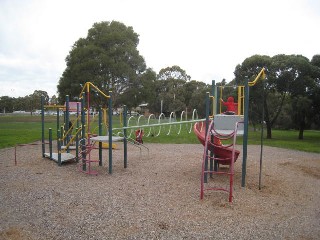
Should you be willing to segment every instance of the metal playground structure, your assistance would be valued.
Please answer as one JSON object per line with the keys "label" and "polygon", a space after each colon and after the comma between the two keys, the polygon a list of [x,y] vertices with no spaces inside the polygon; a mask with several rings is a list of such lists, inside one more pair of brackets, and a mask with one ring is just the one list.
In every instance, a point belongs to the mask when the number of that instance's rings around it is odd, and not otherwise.
{"label": "metal playground structure", "polygon": [[[191,119],[188,119],[188,115],[184,110],[181,113],[179,122],[175,113],[171,113],[167,119],[162,112],[157,119],[152,113],[147,118],[141,115],[136,117],[127,115],[127,107],[123,106],[123,116],[121,127],[113,128],[112,123],[112,92],[106,94],[90,82],[85,83],[79,97],[81,101],[77,103],[75,120],[71,123],[70,118],[69,98],[67,95],[65,105],[45,105],[43,96],[41,99],[42,137],[42,156],[49,158],[57,162],[59,166],[68,161],[77,161],[80,171],[89,174],[98,174],[91,169],[92,164],[97,163],[102,166],[102,155],[103,143],[108,145],[108,171],[112,175],[112,163],[113,151],[112,147],[115,142],[123,141],[123,160],[124,168],[128,167],[128,143],[132,143],[139,148],[148,148],[132,137],[133,132],[137,132],[147,137],[153,136],[158,137],[163,131],[167,136],[173,133],[180,134],[184,125],[189,133],[193,131],[204,147],[201,176],[201,189],[200,196],[202,199],[206,190],[221,190],[229,193],[229,200],[231,203],[233,196],[233,187],[234,165],[240,153],[235,147],[237,135],[243,135],[242,160],[242,177],[241,186],[245,188],[248,134],[249,86],[254,86],[257,81],[265,76],[264,69],[262,69],[253,82],[245,81],[245,86],[236,86],[237,90],[237,112],[233,115],[227,115],[222,113],[221,108],[222,86],[215,86],[215,81],[212,81],[212,92],[206,94],[206,117],[202,119],[198,119],[197,111],[193,110]],[[92,121],[93,117],[90,115],[92,91],[101,95],[107,106],[107,134],[103,134],[103,122],[102,118],[103,114],[102,108],[98,108],[98,134],[92,134]],[[57,110],[57,152],[53,152],[52,137],[52,129],[49,129],[49,152],[46,152],[45,145],[47,144],[45,140],[45,108],[52,108]],[[213,174],[227,174],[230,179],[228,188],[214,187],[204,187],[208,182],[208,175],[212,178]],[[64,110],[64,123],[61,127],[59,124],[59,111]],[[99,159],[94,159],[90,153],[96,148],[99,152]],[[226,172],[219,171],[219,165],[229,165],[229,170]],[[75,154],[70,153],[73,147]],[[75,134],[71,134],[72,130],[75,130]],[[229,142],[226,144],[221,143],[224,141]]]}

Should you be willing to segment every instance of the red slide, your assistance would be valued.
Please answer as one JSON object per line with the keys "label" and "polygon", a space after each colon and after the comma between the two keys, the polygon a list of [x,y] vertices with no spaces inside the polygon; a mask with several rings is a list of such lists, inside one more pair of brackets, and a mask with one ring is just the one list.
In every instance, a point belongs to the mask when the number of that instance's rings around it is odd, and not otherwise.
{"label": "red slide", "polygon": [[[213,151],[215,155],[216,160],[220,163],[218,164],[226,165],[230,165],[230,164],[232,157],[232,147],[224,146],[221,143],[219,138],[215,136],[214,139],[214,144],[211,140],[209,135],[208,137],[208,150]],[[194,124],[194,132],[198,139],[202,144],[204,147],[205,145],[205,122],[199,122]],[[234,161],[236,161],[241,151],[235,150],[235,156]]]}

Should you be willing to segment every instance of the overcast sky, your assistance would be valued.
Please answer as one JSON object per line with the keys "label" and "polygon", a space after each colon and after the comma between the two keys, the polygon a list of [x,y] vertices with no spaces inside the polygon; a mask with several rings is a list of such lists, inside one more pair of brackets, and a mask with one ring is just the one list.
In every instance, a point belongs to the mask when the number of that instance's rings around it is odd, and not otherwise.
{"label": "overcast sky", "polygon": [[256,54],[272,56],[279,54],[300,54],[310,59],[316,54],[320,54],[320,0],[196,0],[98,0],[83,1],[77,0],[0,0],[0,96],[21,97],[32,94],[35,89],[47,91],[50,97],[56,93],[56,87],[65,67],[65,59],[75,41],[82,37],[86,37],[88,29],[96,22],[117,20],[132,28],[139,36],[140,41],[138,49],[149,67],[158,73],[160,69],[174,65],[178,65],[190,75],[192,79],[209,83],[214,79],[219,82],[224,78],[229,82],[234,78],[234,70],[237,64],[241,64],[246,58]]}

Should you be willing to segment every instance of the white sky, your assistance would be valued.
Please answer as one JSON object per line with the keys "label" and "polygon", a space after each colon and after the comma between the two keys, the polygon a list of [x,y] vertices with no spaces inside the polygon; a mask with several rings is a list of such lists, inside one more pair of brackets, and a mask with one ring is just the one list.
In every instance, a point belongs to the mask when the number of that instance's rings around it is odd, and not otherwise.
{"label": "white sky", "polygon": [[234,77],[234,71],[237,64],[241,64],[245,58],[258,54],[273,56],[277,54],[301,54],[310,59],[315,55],[320,53],[320,0],[312,0],[186,0],[93,0],[87,1],[73,0],[0,0],[0,96],[21,97],[31,94],[36,90],[43,90],[48,92],[49,96],[56,94],[58,81],[65,68],[65,59],[75,41],[82,37],[86,37],[88,31],[95,22],[116,20],[122,22],[127,26],[132,26],[135,32],[140,35],[140,42],[138,48],[141,55],[145,58],[146,64],[158,73],[160,69],[174,65],[178,65],[190,75],[192,79],[209,83],[214,79],[219,83],[224,77],[229,83]]}

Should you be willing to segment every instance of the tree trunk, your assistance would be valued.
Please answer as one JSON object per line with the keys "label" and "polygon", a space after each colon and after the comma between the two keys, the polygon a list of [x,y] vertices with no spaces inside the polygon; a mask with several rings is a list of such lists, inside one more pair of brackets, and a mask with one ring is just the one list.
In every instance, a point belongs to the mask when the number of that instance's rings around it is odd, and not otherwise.
{"label": "tree trunk", "polygon": [[303,140],[303,136],[305,125],[305,121],[303,116],[303,120],[300,121],[299,128],[299,134],[298,138],[299,140]]}
{"label": "tree trunk", "polygon": [[266,99],[263,104],[264,104],[264,119],[266,124],[267,132],[267,139],[271,139],[272,137],[272,121],[271,123],[270,118],[268,108],[266,101]]}
{"label": "tree trunk", "polygon": [[300,127],[299,130],[299,135],[298,139],[301,140],[303,140],[303,135],[304,129]]}
{"label": "tree trunk", "polygon": [[271,139],[272,137],[272,124],[271,126],[270,122],[266,122],[267,134],[267,139]]}

